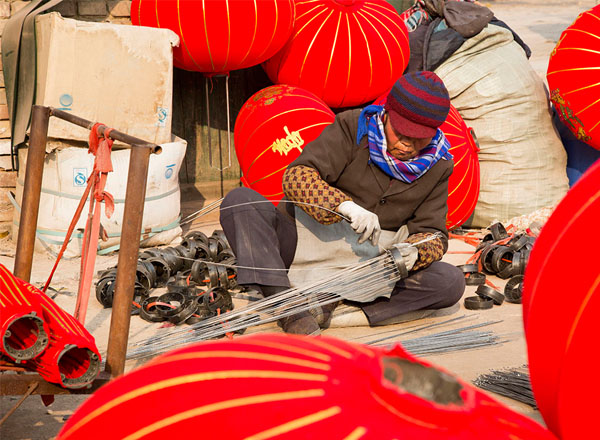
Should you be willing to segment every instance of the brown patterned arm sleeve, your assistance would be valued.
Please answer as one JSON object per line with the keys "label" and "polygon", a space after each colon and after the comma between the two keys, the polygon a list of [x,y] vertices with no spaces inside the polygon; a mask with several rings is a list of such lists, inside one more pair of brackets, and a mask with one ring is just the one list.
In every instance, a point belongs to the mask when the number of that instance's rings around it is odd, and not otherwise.
{"label": "brown patterned arm sleeve", "polygon": [[[435,261],[441,260],[444,253],[444,247],[441,238],[436,238],[429,241],[416,245],[418,250],[419,258],[411,270],[414,271],[427,267]],[[418,233],[410,235],[405,241],[408,243],[415,243],[433,235],[432,233]]]}
{"label": "brown patterned arm sleeve", "polygon": [[343,218],[325,209],[320,209],[315,206],[305,205],[304,203],[321,206],[333,211],[340,203],[352,199],[341,191],[327,184],[320,176],[318,171],[308,166],[299,165],[288,168],[284,173],[282,182],[283,190],[288,199],[295,202],[302,202],[297,204],[309,215],[322,224],[332,224],[340,221]]}

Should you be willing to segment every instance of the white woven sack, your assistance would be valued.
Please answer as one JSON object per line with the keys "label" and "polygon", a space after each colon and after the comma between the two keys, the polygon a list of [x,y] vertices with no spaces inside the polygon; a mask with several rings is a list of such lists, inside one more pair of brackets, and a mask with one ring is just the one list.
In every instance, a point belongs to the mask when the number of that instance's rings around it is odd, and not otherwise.
{"label": "white woven sack", "polygon": [[479,157],[481,174],[481,187],[478,201],[473,217],[468,222],[468,226],[485,227],[494,221],[502,221],[517,216],[528,214],[540,208],[553,205],[563,197],[568,189],[568,180],[566,174],[566,152],[552,123],[548,96],[542,80],[531,67],[523,50],[514,40],[511,32],[498,26],[488,25],[480,34],[467,40],[457,51],[436,70],[448,89],[451,100],[467,124],[474,129],[480,145]]}

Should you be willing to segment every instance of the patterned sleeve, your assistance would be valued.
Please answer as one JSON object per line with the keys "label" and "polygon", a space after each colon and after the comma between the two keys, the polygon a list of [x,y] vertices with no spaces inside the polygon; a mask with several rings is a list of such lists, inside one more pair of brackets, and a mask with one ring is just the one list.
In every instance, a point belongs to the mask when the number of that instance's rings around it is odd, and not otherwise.
{"label": "patterned sleeve", "polygon": [[[441,260],[444,253],[444,247],[441,238],[435,238],[435,239],[425,242],[416,246],[418,250],[419,258],[411,270],[414,271],[427,267],[435,261]],[[416,233],[409,236],[405,241],[408,243],[415,243],[433,235],[432,233]]]}
{"label": "patterned sleeve", "polygon": [[[341,191],[327,184],[320,176],[318,171],[308,166],[299,165],[288,168],[284,173],[282,182],[283,190],[288,199],[295,202],[301,202],[321,206],[333,211],[341,203],[352,199]],[[334,213],[313,206],[302,204],[298,204],[306,213],[320,223],[325,225],[339,222],[342,218]]]}

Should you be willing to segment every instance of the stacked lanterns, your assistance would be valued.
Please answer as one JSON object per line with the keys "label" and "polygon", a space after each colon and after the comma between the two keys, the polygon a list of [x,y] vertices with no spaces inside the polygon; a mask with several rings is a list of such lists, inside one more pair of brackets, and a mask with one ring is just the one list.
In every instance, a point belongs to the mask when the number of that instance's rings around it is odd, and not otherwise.
{"label": "stacked lanterns", "polygon": [[234,131],[236,153],[243,175],[242,184],[253,189],[274,202],[278,202],[282,197],[282,176],[288,165],[299,156],[305,145],[315,139],[325,127],[333,122],[334,114],[324,102],[309,92],[297,87],[282,85],[275,85],[264,89],[253,95],[243,106],[237,118]]}
{"label": "stacked lanterns", "polygon": [[560,203],[544,226],[532,250],[524,281],[523,304],[524,327],[528,346],[529,365],[533,392],[547,426],[562,440],[590,438],[590,433],[597,431],[596,420],[597,396],[600,391],[600,386],[594,375],[594,368],[590,361],[595,345],[599,328],[598,319],[600,312],[600,269],[596,257],[600,243],[600,238],[594,233],[600,214],[600,163],[595,163],[571,189]]}
{"label": "stacked lanterns", "polygon": [[598,79],[600,72],[600,4],[590,10],[579,15],[575,22],[563,32],[557,45],[551,55],[548,66],[547,77],[551,98],[561,119],[577,138],[600,150],[600,83]]}
{"label": "stacked lanterns", "polygon": [[[355,344],[332,338],[314,338],[282,334],[256,334],[233,339],[198,343],[157,357],[142,367],[118,378],[101,388],[70,417],[59,434],[60,440],[93,438],[110,426],[110,438],[146,439],[179,438],[200,430],[205,438],[250,439],[372,439],[383,440],[397,438],[452,439],[480,439],[484,431],[487,438],[508,439],[553,440],[552,434],[528,418],[509,409],[470,385],[428,363],[416,359],[397,346],[391,350]],[[138,417],[130,417],[141,410],[143,414]]]}
{"label": "stacked lanterns", "polygon": [[133,0],[131,8],[132,24],[136,25],[170,29],[180,36],[180,46],[174,49],[174,65],[178,68],[210,74],[226,73],[232,70],[245,68],[258,64],[274,55],[285,43],[292,32],[295,14],[294,0],[263,0],[258,2],[251,0],[219,1],[178,0]]}
{"label": "stacked lanterns", "polygon": [[15,277],[4,266],[0,265],[0,332],[0,355],[4,355],[14,361],[21,363],[26,369],[36,371],[47,381],[72,389],[85,387],[96,378],[100,367],[100,357],[92,336],[74,317],[65,312],[41,291],[30,284]]}
{"label": "stacked lanterns", "polygon": [[317,0],[296,2],[296,18],[292,36],[282,50],[262,65],[273,83],[296,85],[314,93],[330,106],[339,108],[360,105],[376,98],[392,86],[405,70],[409,60],[408,32],[404,23],[393,7],[384,0]]}
{"label": "stacked lanterns", "polygon": [[449,231],[461,225],[470,217],[474,210],[479,196],[480,180],[480,173],[478,155],[479,150],[473,129],[468,127],[456,109],[451,105],[447,120],[440,126],[451,146],[449,151],[453,155],[454,169],[448,184],[448,211],[446,224]]}

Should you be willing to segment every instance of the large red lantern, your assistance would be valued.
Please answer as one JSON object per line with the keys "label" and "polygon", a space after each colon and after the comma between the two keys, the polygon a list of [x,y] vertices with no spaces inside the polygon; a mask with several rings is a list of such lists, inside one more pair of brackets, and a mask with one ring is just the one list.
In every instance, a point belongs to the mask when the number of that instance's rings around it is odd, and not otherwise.
{"label": "large red lantern", "polygon": [[409,58],[408,34],[404,23],[393,7],[384,0],[316,0],[312,1],[297,1],[296,6],[296,18],[292,36],[283,49],[262,65],[273,83],[296,85],[314,93],[332,107],[346,107],[359,105],[374,99],[391,87],[402,74],[408,64]]}
{"label": "large red lantern", "polygon": [[325,337],[319,338],[281,334],[256,334],[233,339],[199,343],[163,355],[102,387],[71,416],[58,436],[59,440],[96,438],[99,432],[105,439],[157,439],[186,437],[195,432],[203,438],[246,439],[378,439],[481,439],[505,439],[552,440],[554,436],[535,422],[503,406],[472,386],[426,362],[416,359],[397,346],[390,351]]}
{"label": "large red lantern", "polygon": [[479,150],[473,129],[468,127],[456,109],[451,105],[447,120],[440,126],[451,146],[449,151],[454,156],[454,169],[448,184],[448,211],[446,224],[449,231],[461,225],[470,217],[474,210],[479,196],[480,182],[480,173],[478,155]]}
{"label": "large red lantern", "polygon": [[237,117],[234,130],[234,139],[237,158],[243,175],[241,180],[244,186],[250,187],[275,203],[282,198],[282,176],[288,165],[299,156],[305,145],[315,139],[327,125],[331,124],[335,117],[333,113],[325,103],[311,93],[298,87],[282,85],[276,85],[261,90],[248,99],[241,109]]}
{"label": "large red lantern", "polygon": [[599,329],[598,318],[600,314],[600,268],[597,257],[600,239],[594,232],[600,215],[600,162],[596,162],[570,190],[543,227],[531,253],[524,279],[523,308],[524,325],[528,347],[529,365],[533,391],[546,424],[562,440],[589,438],[589,433],[597,431],[596,410],[600,384],[593,376],[591,361]]}
{"label": "large red lantern", "polygon": [[551,54],[547,72],[547,77],[551,98],[561,119],[578,138],[595,148],[600,150],[600,84],[598,80],[600,73],[600,4],[590,10],[579,15],[577,19],[563,32],[558,43]]}
{"label": "large red lantern", "polygon": [[207,73],[223,73],[256,65],[271,57],[284,45],[292,32],[295,14],[294,0],[225,0],[221,1],[209,0],[133,0],[131,8],[131,20],[134,25],[171,29],[180,36],[180,46],[173,49],[174,65],[182,69]]}

